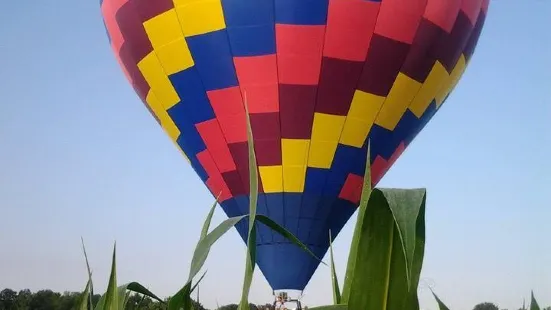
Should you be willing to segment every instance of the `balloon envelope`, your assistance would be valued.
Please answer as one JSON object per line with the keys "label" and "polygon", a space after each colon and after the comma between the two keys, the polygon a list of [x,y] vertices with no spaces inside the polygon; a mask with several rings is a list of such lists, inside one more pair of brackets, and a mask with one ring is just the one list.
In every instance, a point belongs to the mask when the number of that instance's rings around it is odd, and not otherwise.
{"label": "balloon envelope", "polygon": [[[249,178],[244,100],[246,96],[254,138],[259,174],[258,213],[267,215],[288,229],[305,243],[321,258],[327,252],[329,229],[336,235],[355,211],[360,197],[366,158],[368,137],[371,142],[372,181],[375,185],[440,107],[458,81],[473,53],[483,26],[489,0],[208,0],[102,0],[101,9],[111,46],[126,76],[148,109],[181,151],[213,194],[221,193],[220,204],[229,217],[248,213]],[[304,289],[320,262],[261,224],[257,239],[257,263],[273,289]],[[247,222],[238,225],[239,234],[246,240]]]}

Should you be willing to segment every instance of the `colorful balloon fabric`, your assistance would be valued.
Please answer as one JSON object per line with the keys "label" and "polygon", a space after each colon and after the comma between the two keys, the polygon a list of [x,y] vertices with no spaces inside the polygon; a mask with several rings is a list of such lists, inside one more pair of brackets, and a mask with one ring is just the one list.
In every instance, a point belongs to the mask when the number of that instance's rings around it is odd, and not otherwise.
{"label": "colorful balloon fabric", "polygon": [[[214,195],[222,192],[220,204],[229,217],[248,213],[249,174],[244,98],[246,94],[259,170],[259,193],[258,212],[267,215],[288,229],[305,243],[321,258],[327,252],[329,229],[335,236],[355,211],[359,201],[367,151],[367,138],[371,141],[372,184],[377,183],[442,105],[460,78],[474,51],[486,17],[489,0],[102,0],[101,9],[112,49],[126,76],[153,116],[179,148]],[[259,225],[257,263],[273,289],[304,289],[319,264],[317,260],[266,227]],[[247,224],[244,220],[237,228],[241,236],[246,241]]]}

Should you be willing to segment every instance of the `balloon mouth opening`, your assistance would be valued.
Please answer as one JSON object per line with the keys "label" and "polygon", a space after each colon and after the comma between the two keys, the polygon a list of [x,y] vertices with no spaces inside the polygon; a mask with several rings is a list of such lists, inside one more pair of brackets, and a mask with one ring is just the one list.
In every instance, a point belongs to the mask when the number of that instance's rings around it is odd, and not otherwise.
{"label": "balloon mouth opening", "polygon": [[273,291],[274,297],[276,300],[282,299],[280,300],[286,301],[297,300],[301,300],[302,296],[303,296],[303,292],[302,290],[290,289],[278,289],[280,290],[275,290]]}
{"label": "balloon mouth opening", "polygon": [[286,289],[273,290],[274,298],[274,307],[278,305],[280,306],[285,306],[286,309],[297,310],[302,310],[303,308],[301,299],[303,295],[303,291],[294,289],[285,290]]}

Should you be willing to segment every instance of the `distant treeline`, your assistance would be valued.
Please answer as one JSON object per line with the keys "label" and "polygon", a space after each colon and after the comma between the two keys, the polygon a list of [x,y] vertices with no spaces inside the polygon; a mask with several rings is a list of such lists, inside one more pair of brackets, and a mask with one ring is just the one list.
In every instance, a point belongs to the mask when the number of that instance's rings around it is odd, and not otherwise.
{"label": "distant treeline", "polygon": [[[21,290],[18,292],[11,289],[3,289],[0,293],[0,310],[70,310],[77,309],[80,300],[81,292],[68,292],[60,293],[49,290],[40,290],[34,293],[27,289]],[[126,308],[128,310],[135,310],[139,309],[148,310],[157,310],[166,309],[166,305],[150,298],[137,294],[132,294],[129,298]],[[274,308],[270,304],[262,305],[256,305],[250,304],[251,310],[262,310]],[[219,306],[218,310],[237,310],[237,305],[235,304]],[[209,310],[197,301],[193,300],[194,310]],[[94,294],[92,300],[95,307],[101,296],[99,294]]]}
{"label": "distant treeline", "polygon": [[[0,310],[73,310],[78,308],[81,292],[68,292],[60,293],[49,290],[40,290],[33,293],[28,289],[20,290],[19,292],[9,289],[3,289],[0,293]],[[166,305],[150,298],[137,294],[131,294],[126,307],[127,310],[162,310],[166,309]],[[498,306],[492,303],[484,302],[475,306],[473,310],[501,310]],[[262,305],[258,305],[250,304],[250,310],[274,310],[273,305],[268,304]],[[238,304],[230,304],[221,306],[213,310],[238,310]],[[192,299],[194,310],[208,310],[203,305]],[[95,307],[101,296],[99,294],[94,294],[92,301]],[[529,310],[524,305],[517,310]],[[544,307],[540,310],[551,310],[551,307]]]}
{"label": "distant treeline", "polygon": [[[0,310],[72,310],[78,308],[81,294],[81,292],[68,292],[60,293],[49,290],[40,290],[36,292],[32,292],[28,289],[21,290],[17,292],[11,289],[3,289],[0,293]],[[141,295],[135,294],[130,296],[126,309],[148,309],[153,310],[160,309],[164,309],[162,304],[148,297],[144,298]],[[96,305],[102,295],[95,294],[92,299],[93,304]],[[195,309],[200,310],[205,310],[199,303]]]}

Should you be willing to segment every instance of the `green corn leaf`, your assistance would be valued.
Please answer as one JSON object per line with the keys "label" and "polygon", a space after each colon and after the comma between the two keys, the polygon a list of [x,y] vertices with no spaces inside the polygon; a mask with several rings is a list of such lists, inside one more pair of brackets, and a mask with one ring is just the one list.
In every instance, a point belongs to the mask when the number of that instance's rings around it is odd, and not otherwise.
{"label": "green corn leaf", "polygon": [[100,298],[100,300],[96,306],[95,310],[117,310],[119,306],[118,301],[118,295],[116,275],[116,243],[114,246],[112,261],[111,272],[107,289],[106,293]]}
{"label": "green corn leaf", "polygon": [[88,303],[90,292],[90,280],[88,280],[85,289],[81,295],[79,299],[80,302],[79,303],[78,309],[81,310],[88,310]]}
{"label": "green corn leaf", "polygon": [[191,281],[198,273],[203,266],[205,262],[209,252],[212,245],[228,231],[244,218],[249,215],[243,215],[226,219],[221,223],[211,232],[204,237],[198,244],[194,252],[193,256],[189,275],[188,280],[186,284],[191,283]]}
{"label": "green corn leaf", "polygon": [[278,233],[285,238],[301,248],[302,249],[321,262],[323,265],[328,265],[319,258],[299,239],[286,229],[270,218],[264,215],[260,214],[256,216],[256,220],[262,223],[270,228],[274,231]]}
{"label": "green corn leaf", "polygon": [[191,305],[191,300],[190,296],[191,292],[191,282],[188,282],[182,289],[169,299],[167,309],[170,310],[180,310],[182,309],[187,310],[191,310],[192,306]]}
{"label": "green corn leaf", "polygon": [[341,300],[341,296],[339,287],[338,280],[335,267],[333,250],[332,245],[333,242],[332,239],[331,231],[329,231],[329,240],[330,252],[331,274],[332,281],[333,295],[333,301],[335,305],[336,305],[340,304]]}
{"label": "green corn leaf", "polygon": [[[192,265],[188,279],[188,281],[181,290],[172,297],[168,305],[168,309],[173,309],[180,310],[180,308],[187,310],[191,310],[192,307],[190,294],[194,291],[196,287],[206,274],[206,271],[192,288],[191,283],[192,280],[203,266],[214,242],[227,232],[227,231],[236,224],[231,225],[231,219],[228,219],[218,226],[219,231],[210,237],[214,237],[211,243],[205,241],[209,235],[208,232],[216,206],[218,202],[219,194],[212,206],[204,222],[199,241],[196,246],[195,252],[192,261]],[[222,226],[225,222],[230,223],[226,226]],[[218,233],[222,233],[217,237],[216,237]]]}
{"label": "green corn leaf", "polygon": [[242,295],[241,299],[238,310],[249,310],[249,305],[248,298],[253,277],[256,258],[256,227],[257,226],[253,225],[248,238],[248,243],[247,250],[245,271],[244,282],[242,290]]}
{"label": "green corn leaf", "polygon": [[424,258],[425,242],[425,213],[426,197],[425,197],[422,204],[417,217],[416,226],[416,232],[415,239],[416,239],[411,272],[411,280],[409,294],[408,309],[415,310],[419,310],[420,308],[417,291],[418,286]]}
{"label": "green corn leaf", "polygon": [[[196,246],[196,250],[199,245],[203,239],[205,239],[208,234],[208,231],[210,227],[212,219],[219,197],[221,193],[220,193],[215,200],[215,201],[211,207],[207,216],[203,224],[203,225],[199,241]],[[203,255],[204,255],[205,261],[210,251],[210,246]],[[195,288],[196,287],[193,287],[190,292],[191,293]],[[191,281],[191,278],[188,280]],[[197,285],[199,282],[198,280]],[[198,269],[197,272],[199,271]],[[193,277],[195,276],[194,274]]]}
{"label": "green corn leaf", "polygon": [[207,272],[206,270],[203,274],[191,289],[190,292],[190,293],[194,291],[195,291],[195,290],[198,286],[201,281],[202,281],[205,276]]}
{"label": "green corn leaf", "polygon": [[187,282],[185,284],[175,295],[170,298],[168,305],[168,310],[178,310],[182,309],[187,310],[191,310],[191,301],[190,297],[192,284],[191,283],[193,278],[197,275],[207,259],[210,249],[216,241],[220,238],[244,218],[249,215],[240,216],[229,218],[224,221],[199,241],[195,249]]}
{"label": "green corn leaf", "polygon": [[372,188],[371,177],[370,154],[370,141],[368,140],[366,163],[364,174],[363,184],[357,219],[352,240],[348,259],[343,288],[341,300],[342,303],[348,303],[350,295],[350,291],[355,272],[357,257],[358,259],[358,249],[361,235],[365,219],[365,215]]}
{"label": "green corn leaf", "polygon": [[441,300],[434,292],[434,291],[431,290],[432,293],[437,302],[439,309],[440,310],[449,310],[449,309]]}
{"label": "green corn leaf", "polygon": [[103,294],[98,301],[98,302],[95,307],[94,310],[101,310],[105,309],[105,304],[106,294]]}
{"label": "green corn leaf", "polygon": [[[130,291],[126,291],[126,293],[121,296],[119,295],[119,307],[118,309],[122,310],[126,309],[127,304],[130,297],[131,292]],[[122,296],[122,306],[121,303],[121,298]]]}
{"label": "green corn leaf", "polygon": [[90,284],[88,300],[89,300],[89,309],[93,309],[93,304],[92,297],[94,294],[93,287],[92,274],[87,255],[83,238],[81,236],[81,241],[87,269],[88,273],[88,279]]}
{"label": "green corn leaf", "polygon": [[410,294],[416,293],[417,285],[412,279],[418,279],[419,275],[412,273],[413,260],[417,238],[418,222],[419,214],[424,214],[425,202],[425,189],[419,189],[406,190],[400,189],[374,189],[371,194],[366,208],[358,243],[356,259],[348,303],[351,309],[406,309],[411,299]]}
{"label": "green corn leaf", "polygon": [[147,296],[156,300],[162,303],[164,303],[164,301],[142,285],[140,283],[136,282],[131,282],[126,284],[125,285],[127,290],[141,294],[145,296]]}
{"label": "green corn leaf", "polygon": [[533,290],[531,293],[531,297],[530,310],[540,310],[540,308],[534,296]]}
{"label": "green corn leaf", "polygon": [[250,119],[248,109],[248,105],[246,91],[244,95],[245,96],[244,101],[246,115],[248,147],[249,167],[250,194],[249,215],[249,235],[255,223],[257,207],[258,191],[258,175],[256,157],[254,149],[254,141]]}
{"label": "green corn leaf", "polygon": [[135,292],[152,298],[164,304],[164,301],[158,297],[149,290],[139,283],[137,282],[130,282],[120,286],[117,288],[118,296],[118,309],[126,309],[126,304],[128,300],[129,294],[131,292]]}
{"label": "green corn leaf", "polygon": [[200,238],[200,240],[204,239],[207,236],[208,232],[212,219],[216,206],[218,203],[218,199],[220,195],[221,194],[219,194],[212,206],[204,222],[201,233]]}
{"label": "green corn leaf", "polygon": [[256,158],[254,148],[254,142],[252,130],[250,122],[246,92],[244,93],[244,101],[247,129],[248,150],[249,172],[250,187],[249,210],[249,221],[245,270],[241,300],[239,306],[239,310],[249,310],[249,304],[248,299],[256,262],[256,217],[258,193],[258,179]]}
{"label": "green corn leaf", "polygon": [[337,305],[329,305],[321,306],[317,307],[309,308],[309,310],[348,310],[348,305],[344,304],[339,304]]}
{"label": "green corn leaf", "polygon": [[424,216],[424,211],[426,191],[423,189],[415,189],[411,190],[405,189],[381,189],[387,201],[398,229],[398,232],[405,256],[408,286],[410,286],[412,281],[412,273],[413,263],[417,238],[417,221],[421,212]]}
{"label": "green corn leaf", "polygon": [[118,310],[119,304],[118,306],[118,302],[119,296],[118,298],[117,284],[116,261],[116,243],[114,246],[112,262],[111,273],[109,282],[106,294],[104,310]]}

